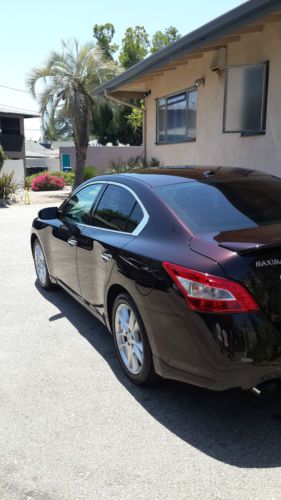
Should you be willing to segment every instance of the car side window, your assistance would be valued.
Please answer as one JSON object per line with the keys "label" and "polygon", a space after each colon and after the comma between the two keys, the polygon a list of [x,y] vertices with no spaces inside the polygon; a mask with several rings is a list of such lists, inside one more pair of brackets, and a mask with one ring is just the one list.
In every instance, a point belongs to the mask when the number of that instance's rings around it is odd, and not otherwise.
{"label": "car side window", "polygon": [[64,208],[63,214],[63,218],[67,219],[75,223],[88,224],[90,223],[90,213],[94,203],[99,193],[103,186],[103,184],[94,184],[87,186],[79,191],[73,196],[70,199],[67,203]]}
{"label": "car side window", "polygon": [[143,218],[144,214],[140,206],[133,195],[126,189],[115,185],[108,185],[96,208],[92,224],[97,227],[109,229],[116,231],[133,232],[134,230]]}

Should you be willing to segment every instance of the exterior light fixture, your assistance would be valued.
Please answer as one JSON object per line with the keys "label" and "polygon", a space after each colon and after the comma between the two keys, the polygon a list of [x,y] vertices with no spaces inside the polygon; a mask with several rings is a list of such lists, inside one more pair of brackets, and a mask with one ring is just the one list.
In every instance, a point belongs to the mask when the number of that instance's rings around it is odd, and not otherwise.
{"label": "exterior light fixture", "polygon": [[205,83],[205,78],[201,77],[203,78],[199,78],[195,80],[194,85],[196,88],[203,87],[204,87]]}

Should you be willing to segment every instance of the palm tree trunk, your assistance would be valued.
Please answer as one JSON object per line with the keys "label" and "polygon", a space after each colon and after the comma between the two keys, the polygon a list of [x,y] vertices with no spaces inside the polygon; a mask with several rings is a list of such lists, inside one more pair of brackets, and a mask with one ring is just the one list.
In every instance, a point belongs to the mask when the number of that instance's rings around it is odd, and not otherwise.
{"label": "palm tree trunk", "polygon": [[89,132],[90,110],[90,104],[88,96],[85,93],[82,88],[78,84],[78,88],[74,92],[74,101],[73,124],[74,140],[76,151],[76,166],[75,173],[74,188],[78,187],[84,180],[84,171],[85,163],[87,155],[87,151],[89,142]]}
{"label": "palm tree trunk", "polygon": [[78,148],[76,146],[76,161],[75,176],[73,188],[74,189],[80,185],[84,180],[84,170],[87,153],[87,148],[82,147]]}

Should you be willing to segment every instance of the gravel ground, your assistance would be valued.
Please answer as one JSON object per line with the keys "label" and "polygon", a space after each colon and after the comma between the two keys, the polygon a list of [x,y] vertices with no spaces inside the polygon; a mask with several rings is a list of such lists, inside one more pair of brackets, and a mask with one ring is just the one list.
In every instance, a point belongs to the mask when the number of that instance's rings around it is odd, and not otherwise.
{"label": "gravel ground", "polygon": [[0,327],[0,500],[15,500],[34,499],[38,500],[147,499],[281,499],[281,404],[278,399],[265,403],[250,394],[237,391],[225,393],[214,393],[167,381],[149,389],[135,388],[123,375],[116,360],[111,336],[102,325],[63,291],[44,292],[37,287],[30,253],[29,236],[31,222],[41,205],[15,206],[0,209],[0,282],[1,286]]}

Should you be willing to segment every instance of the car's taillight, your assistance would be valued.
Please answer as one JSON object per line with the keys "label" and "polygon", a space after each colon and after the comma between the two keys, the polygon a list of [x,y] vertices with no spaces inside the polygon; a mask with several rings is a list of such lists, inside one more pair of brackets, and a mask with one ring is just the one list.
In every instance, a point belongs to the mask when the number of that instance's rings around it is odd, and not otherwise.
{"label": "car's taillight", "polygon": [[178,287],[182,292],[190,309],[203,312],[220,313],[236,313],[258,311],[259,306],[249,292],[241,285],[233,281],[226,279],[192,270],[178,265],[167,262],[163,262],[163,266]]}

